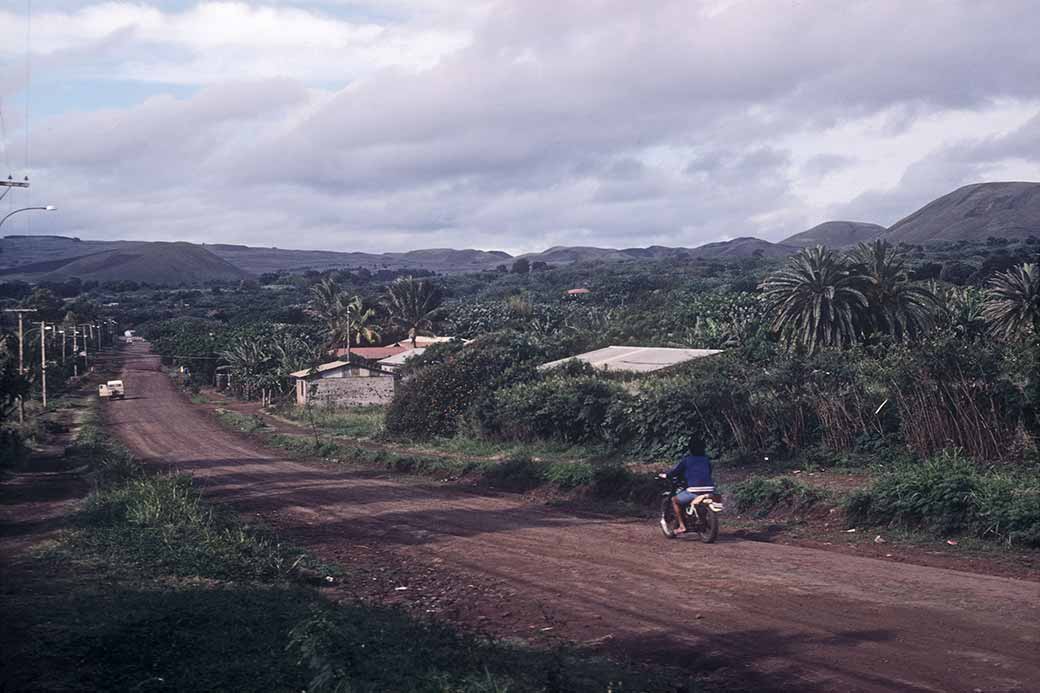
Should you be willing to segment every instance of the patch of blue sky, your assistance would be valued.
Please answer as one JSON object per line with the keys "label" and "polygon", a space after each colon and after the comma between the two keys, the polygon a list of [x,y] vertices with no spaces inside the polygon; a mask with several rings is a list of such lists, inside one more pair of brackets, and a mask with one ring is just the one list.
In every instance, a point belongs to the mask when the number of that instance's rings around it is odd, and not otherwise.
{"label": "patch of blue sky", "polygon": [[[177,98],[188,98],[199,90],[200,86],[111,79],[70,79],[56,75],[34,78],[31,107],[34,120],[71,112],[86,112],[105,109],[130,107],[159,95],[167,95]],[[24,93],[16,100],[24,107]]]}

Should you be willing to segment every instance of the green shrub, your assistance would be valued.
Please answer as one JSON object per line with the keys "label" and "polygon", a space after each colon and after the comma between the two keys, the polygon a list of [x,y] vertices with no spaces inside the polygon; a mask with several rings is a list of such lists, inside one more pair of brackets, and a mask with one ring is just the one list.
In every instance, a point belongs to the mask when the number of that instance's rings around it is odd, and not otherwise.
{"label": "green shrub", "polygon": [[1035,473],[980,466],[956,451],[947,451],[918,464],[906,464],[885,472],[869,488],[851,495],[845,507],[850,524],[888,525],[909,528],[919,528],[943,534],[966,534],[1034,547],[1040,546],[1040,481]]}
{"label": "green shrub", "polygon": [[556,462],[545,465],[544,477],[547,481],[564,490],[572,489],[593,484],[596,479],[596,467],[592,464],[585,462]]}
{"label": "green shrub", "polygon": [[482,407],[488,394],[501,387],[533,377],[537,365],[547,360],[547,350],[530,338],[520,334],[492,334],[464,346],[450,345],[437,349],[429,356],[425,353],[410,364],[405,377],[387,410],[385,424],[388,433],[397,437],[420,440],[436,436],[452,436],[458,429],[460,419],[474,408]]}
{"label": "green shrub", "polygon": [[787,477],[768,478],[764,477],[753,477],[734,485],[728,490],[727,495],[732,500],[737,511],[741,513],[754,512],[761,516],[768,515],[780,506],[785,506],[781,508],[796,511],[808,509],[826,497],[826,492],[806,485]]}
{"label": "green shrub", "polygon": [[602,443],[606,438],[604,423],[609,409],[626,399],[627,395],[621,386],[593,374],[577,377],[551,376],[540,381],[517,384],[497,391],[488,401],[489,406],[477,412],[484,430],[498,436],[522,440],[540,439],[565,441],[572,443]]}
{"label": "green shrub", "polygon": [[546,467],[544,463],[536,462],[525,456],[517,456],[491,466],[486,471],[483,478],[489,485],[514,491],[527,491],[542,485],[546,480]]}
{"label": "green shrub", "polygon": [[615,399],[605,418],[608,439],[617,447],[624,447],[635,454],[654,457],[675,457],[683,452],[691,436],[704,436],[717,448],[761,449],[770,447],[764,436],[765,430],[753,410],[749,388],[740,380],[723,372],[727,362],[713,356],[711,366],[699,364],[675,375],[645,381],[636,397]]}

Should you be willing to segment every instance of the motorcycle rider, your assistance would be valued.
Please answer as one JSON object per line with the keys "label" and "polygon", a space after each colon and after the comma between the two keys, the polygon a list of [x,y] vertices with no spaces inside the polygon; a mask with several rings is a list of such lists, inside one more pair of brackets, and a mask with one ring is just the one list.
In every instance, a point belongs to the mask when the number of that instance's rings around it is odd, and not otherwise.
{"label": "motorcycle rider", "polygon": [[711,462],[705,452],[705,443],[700,437],[694,436],[689,440],[687,454],[683,456],[671,471],[659,474],[659,478],[677,477],[683,481],[684,490],[672,497],[672,503],[679,526],[675,534],[684,534],[687,530],[684,519],[683,507],[690,503],[697,495],[685,489],[692,487],[714,487]]}

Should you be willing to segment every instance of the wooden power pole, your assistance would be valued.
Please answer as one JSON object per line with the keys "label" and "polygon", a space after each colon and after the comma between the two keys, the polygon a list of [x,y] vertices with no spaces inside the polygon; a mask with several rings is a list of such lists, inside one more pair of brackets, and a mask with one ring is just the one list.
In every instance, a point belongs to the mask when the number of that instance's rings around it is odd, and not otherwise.
{"label": "wooden power pole", "polygon": [[[4,309],[4,312],[10,312],[17,313],[18,319],[18,350],[19,360],[18,371],[19,375],[24,375],[25,370],[24,365],[24,338],[23,313],[35,313],[38,309],[24,308],[14,308],[12,309]],[[23,398],[19,396],[18,400],[19,420],[20,424],[24,422],[24,402]]]}
{"label": "wooden power pole", "polygon": [[46,356],[46,325],[45,321],[40,321],[40,340],[41,362],[41,384],[42,404],[45,410],[47,405]]}

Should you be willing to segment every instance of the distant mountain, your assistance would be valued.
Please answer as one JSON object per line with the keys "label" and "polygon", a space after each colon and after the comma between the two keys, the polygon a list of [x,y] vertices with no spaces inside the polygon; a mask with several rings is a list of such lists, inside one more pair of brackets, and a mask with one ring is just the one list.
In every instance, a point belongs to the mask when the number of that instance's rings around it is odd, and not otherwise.
{"label": "distant mountain", "polygon": [[532,263],[537,262],[543,262],[549,265],[562,265],[593,261],[619,261],[633,258],[616,249],[580,246],[555,246],[538,253],[530,253],[520,256]]}
{"label": "distant mountain", "polygon": [[5,269],[0,272],[6,278],[25,278],[38,281],[63,280],[74,276],[84,280],[127,280],[162,285],[198,284],[210,281],[238,281],[251,275],[198,245],[182,242],[142,242],[129,244],[77,257],[46,260]]}
{"label": "distant mountain", "polygon": [[1022,182],[994,182],[967,185],[935,200],[890,227],[883,237],[893,243],[925,243],[935,241],[985,240],[991,236],[1009,239],[1023,239],[1032,235],[1040,237],[1040,183]]}
{"label": "distant mountain", "polygon": [[757,256],[764,257],[785,257],[799,251],[798,247],[781,243],[775,243],[752,237],[741,237],[727,241],[706,244],[690,250],[691,257],[711,259],[729,259],[748,258]]}
{"label": "distant mountain", "polygon": [[874,223],[845,221],[828,221],[807,230],[784,239],[779,243],[801,247],[811,247],[819,245],[835,248],[854,246],[862,242],[869,242],[879,237],[886,232],[885,227]]}
{"label": "distant mountain", "polygon": [[262,248],[237,245],[216,244],[204,246],[216,255],[247,271],[257,274],[281,271],[351,269],[363,268],[372,270],[385,269],[399,270],[420,269],[443,272],[477,271],[513,260],[509,254],[499,251],[436,249],[381,254],[358,252],[292,250],[276,248]]}
{"label": "distant mountain", "polygon": [[22,266],[49,261],[66,260],[99,252],[139,245],[146,242],[136,241],[94,241],[64,236],[42,235],[11,235],[0,238],[0,269],[9,269],[16,266]]}
{"label": "distant mountain", "polygon": [[478,270],[496,264],[513,261],[512,255],[502,251],[486,251],[470,249],[461,250],[449,249],[426,249],[397,253],[385,253],[380,257],[395,259],[412,266],[419,266],[429,269],[443,268],[444,271]]}
{"label": "distant mountain", "polygon": [[[444,248],[384,253],[295,250],[223,244],[166,243],[135,241],[94,241],[58,236],[14,236],[0,238],[0,278],[50,279],[77,276],[83,279],[128,279],[174,285],[215,280],[235,280],[268,272],[343,269],[427,270],[442,273],[484,271],[517,259],[502,251]],[[747,236],[692,248],[656,246],[619,249],[582,246],[558,246],[519,257],[556,266],[595,261],[605,262],[681,258],[725,260],[752,257],[785,257],[804,247],[820,244],[841,248],[880,237],[895,243],[925,243],[933,241],[984,240],[992,236],[1014,240],[1040,235],[1040,183],[1004,182],[967,185],[930,203],[886,230],[875,223],[829,221],[775,243]]]}

